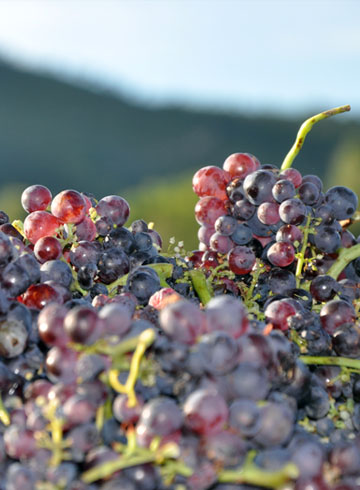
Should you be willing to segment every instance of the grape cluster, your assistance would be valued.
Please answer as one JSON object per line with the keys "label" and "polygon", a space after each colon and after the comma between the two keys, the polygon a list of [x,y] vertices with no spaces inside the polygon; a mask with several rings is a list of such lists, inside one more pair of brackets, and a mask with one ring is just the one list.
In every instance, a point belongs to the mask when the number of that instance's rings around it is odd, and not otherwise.
{"label": "grape cluster", "polygon": [[206,166],[194,174],[193,187],[200,199],[194,212],[199,225],[199,249],[187,254],[181,245],[161,253],[161,236],[142,219],[126,226],[130,211],[127,201],[118,195],[99,199],[74,190],[64,190],[53,198],[48,188],[36,184],[24,190],[21,200],[28,217],[10,223],[6,212],[0,212],[0,478],[0,490],[236,490],[353,490],[360,487],[360,243],[347,228],[358,219],[356,194],[340,185],[323,192],[321,180],[314,175],[304,176],[288,166],[261,165],[255,156],[241,152],[227,157],[222,167]]}

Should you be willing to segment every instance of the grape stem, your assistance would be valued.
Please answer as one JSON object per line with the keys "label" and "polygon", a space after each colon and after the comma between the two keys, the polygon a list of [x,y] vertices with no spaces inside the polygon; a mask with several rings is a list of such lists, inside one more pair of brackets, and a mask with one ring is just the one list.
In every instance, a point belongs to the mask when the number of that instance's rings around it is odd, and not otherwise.
{"label": "grape stem", "polygon": [[311,117],[303,122],[297,134],[295,142],[282,163],[281,170],[286,170],[284,169],[290,168],[293,162],[303,145],[305,138],[307,134],[312,128],[315,123],[322,120],[337,114],[349,111],[351,109],[350,105],[345,105],[325,111]]}
{"label": "grape stem", "polygon": [[298,477],[299,473],[298,469],[293,462],[287,464],[279,470],[275,471],[268,471],[261,469],[253,463],[247,464],[245,463],[241,468],[232,470],[222,470],[219,474],[218,481],[222,483],[242,483],[259,486],[272,489],[277,489],[281,487],[290,480]]}
{"label": "grape stem", "polygon": [[121,393],[127,394],[128,398],[128,407],[135,407],[137,402],[135,391],[135,386],[138,376],[142,358],[146,350],[155,340],[155,332],[151,329],[147,329],[140,334],[139,336],[137,345],[132,357],[131,361],[129,374],[125,386],[118,381],[119,370],[115,369],[110,369],[108,376],[109,376],[109,382],[113,389]]}
{"label": "grape stem", "polygon": [[338,257],[333,265],[329,269],[326,274],[336,279],[343,270],[350,262],[354,260],[358,257],[360,257],[360,244],[358,244],[348,248],[341,248],[338,252]]}
{"label": "grape stem", "polygon": [[303,355],[298,357],[304,364],[311,365],[333,365],[353,369],[360,370],[360,359],[355,359],[343,357],[321,356],[311,356]]}
{"label": "grape stem", "polygon": [[204,306],[210,301],[214,294],[210,285],[206,279],[205,275],[202,271],[198,270],[190,270],[189,274],[193,287],[197,294],[203,306]]}
{"label": "grape stem", "polygon": [[11,422],[10,416],[7,410],[4,405],[1,394],[0,392],[0,420],[5,426],[9,426]]}
{"label": "grape stem", "polygon": [[304,231],[303,242],[302,246],[297,262],[296,272],[295,274],[297,285],[298,289],[299,288],[301,275],[302,274],[302,270],[305,260],[305,256],[306,250],[308,243],[308,238],[310,226],[311,216],[309,212],[307,219]]}

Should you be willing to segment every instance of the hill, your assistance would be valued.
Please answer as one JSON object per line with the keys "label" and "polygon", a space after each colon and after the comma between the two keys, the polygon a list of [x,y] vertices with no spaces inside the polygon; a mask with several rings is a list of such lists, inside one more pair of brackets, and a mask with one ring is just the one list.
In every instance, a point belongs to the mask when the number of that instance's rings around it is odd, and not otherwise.
{"label": "hill", "polygon": [[[0,65],[0,157],[1,175],[0,194],[7,197],[14,194],[14,189],[39,182],[49,187],[55,193],[67,187],[94,193],[99,198],[105,195],[124,192],[130,199],[132,190],[138,186],[149,191],[158,180],[165,188],[168,182],[171,189],[179,175],[191,176],[199,167],[207,165],[221,165],[228,154],[238,151],[252,152],[264,163],[280,164],[294,140],[298,127],[305,117],[299,116],[290,120],[273,117],[256,117],[177,107],[147,107],[96,87],[58,79],[47,74],[30,72],[2,61]],[[323,176],[335,150],[350,136],[359,132],[360,124],[343,118],[340,123],[331,119],[317,126],[296,161],[296,165],[303,173],[316,173]]]}

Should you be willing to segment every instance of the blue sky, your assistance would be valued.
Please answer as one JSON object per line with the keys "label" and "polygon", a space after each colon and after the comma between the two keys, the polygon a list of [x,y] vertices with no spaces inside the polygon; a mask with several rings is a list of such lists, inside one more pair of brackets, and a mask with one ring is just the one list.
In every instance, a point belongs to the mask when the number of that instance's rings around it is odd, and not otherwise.
{"label": "blue sky", "polygon": [[174,103],[254,112],[305,113],[313,109],[319,110],[350,103],[353,115],[360,118],[360,2],[356,0],[263,1],[227,0],[142,0],[58,0],[0,0],[0,54],[19,63],[80,79],[89,79],[152,104]]}

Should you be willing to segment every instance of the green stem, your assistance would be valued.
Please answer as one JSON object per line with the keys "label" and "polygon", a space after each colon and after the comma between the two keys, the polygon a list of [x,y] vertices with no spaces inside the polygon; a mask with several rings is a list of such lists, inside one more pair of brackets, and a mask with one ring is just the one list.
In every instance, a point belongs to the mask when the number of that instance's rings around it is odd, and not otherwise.
{"label": "green stem", "polygon": [[313,116],[306,120],[301,126],[299,130],[294,144],[286,156],[281,167],[281,171],[291,167],[292,163],[302,147],[304,141],[307,134],[312,128],[314,124],[321,120],[343,112],[350,111],[350,105],[346,105],[340,107],[334,108],[323,112]]}
{"label": "green stem", "polygon": [[298,357],[304,364],[311,365],[332,365],[344,367],[353,369],[360,370],[360,359],[354,359],[343,357],[321,356],[312,356],[302,355]]}
{"label": "green stem", "polygon": [[115,369],[110,369],[109,374],[109,381],[112,388],[120,393],[125,393],[128,397],[128,406],[132,407],[136,406],[137,402],[135,390],[135,386],[138,376],[142,358],[146,350],[155,340],[155,332],[151,329],[147,329],[138,336],[138,343],[132,356],[129,374],[125,385],[121,384],[118,379],[119,374],[119,370]]}
{"label": "green stem", "polygon": [[299,288],[301,275],[302,273],[302,269],[305,262],[305,256],[306,250],[308,243],[308,238],[310,226],[311,216],[309,212],[306,223],[303,236],[303,242],[302,246],[297,263],[296,272],[295,274],[296,278],[297,287]]}
{"label": "green stem", "polygon": [[122,456],[118,459],[114,461],[110,461],[94,467],[87,471],[82,474],[82,480],[86,483],[92,483],[103,478],[105,478],[120,470],[133,466],[154,462],[155,458],[155,454],[147,454],[145,455],[137,455],[130,457],[126,457]]}
{"label": "green stem", "polygon": [[117,471],[133,466],[149,463],[161,464],[165,463],[167,459],[173,459],[178,457],[179,453],[178,447],[172,443],[168,443],[162,447],[157,451],[150,451],[149,449],[141,448],[135,448],[134,454],[126,454],[122,455],[116,460],[107,462],[90,469],[82,474],[82,480],[86,483],[92,483],[96,481],[110,476]]}
{"label": "green stem", "polygon": [[279,470],[275,471],[270,471],[264,470],[252,463],[248,464],[245,463],[241,468],[232,470],[222,470],[218,476],[218,481],[222,483],[242,483],[259,486],[272,489],[277,489],[283,486],[286,482],[299,476],[298,468],[293,463],[289,463]]}
{"label": "green stem", "polygon": [[338,251],[338,257],[335,262],[330,268],[327,272],[327,276],[328,275],[336,279],[346,266],[352,261],[358,257],[360,257],[360,243],[349,248],[343,248]]}
{"label": "green stem", "polygon": [[211,300],[214,294],[211,287],[207,281],[205,275],[202,271],[198,270],[190,270],[189,274],[193,287],[197,294],[201,302],[204,306]]}
{"label": "green stem", "polygon": [[5,426],[9,426],[11,423],[10,415],[4,405],[1,394],[0,392],[0,420]]}

